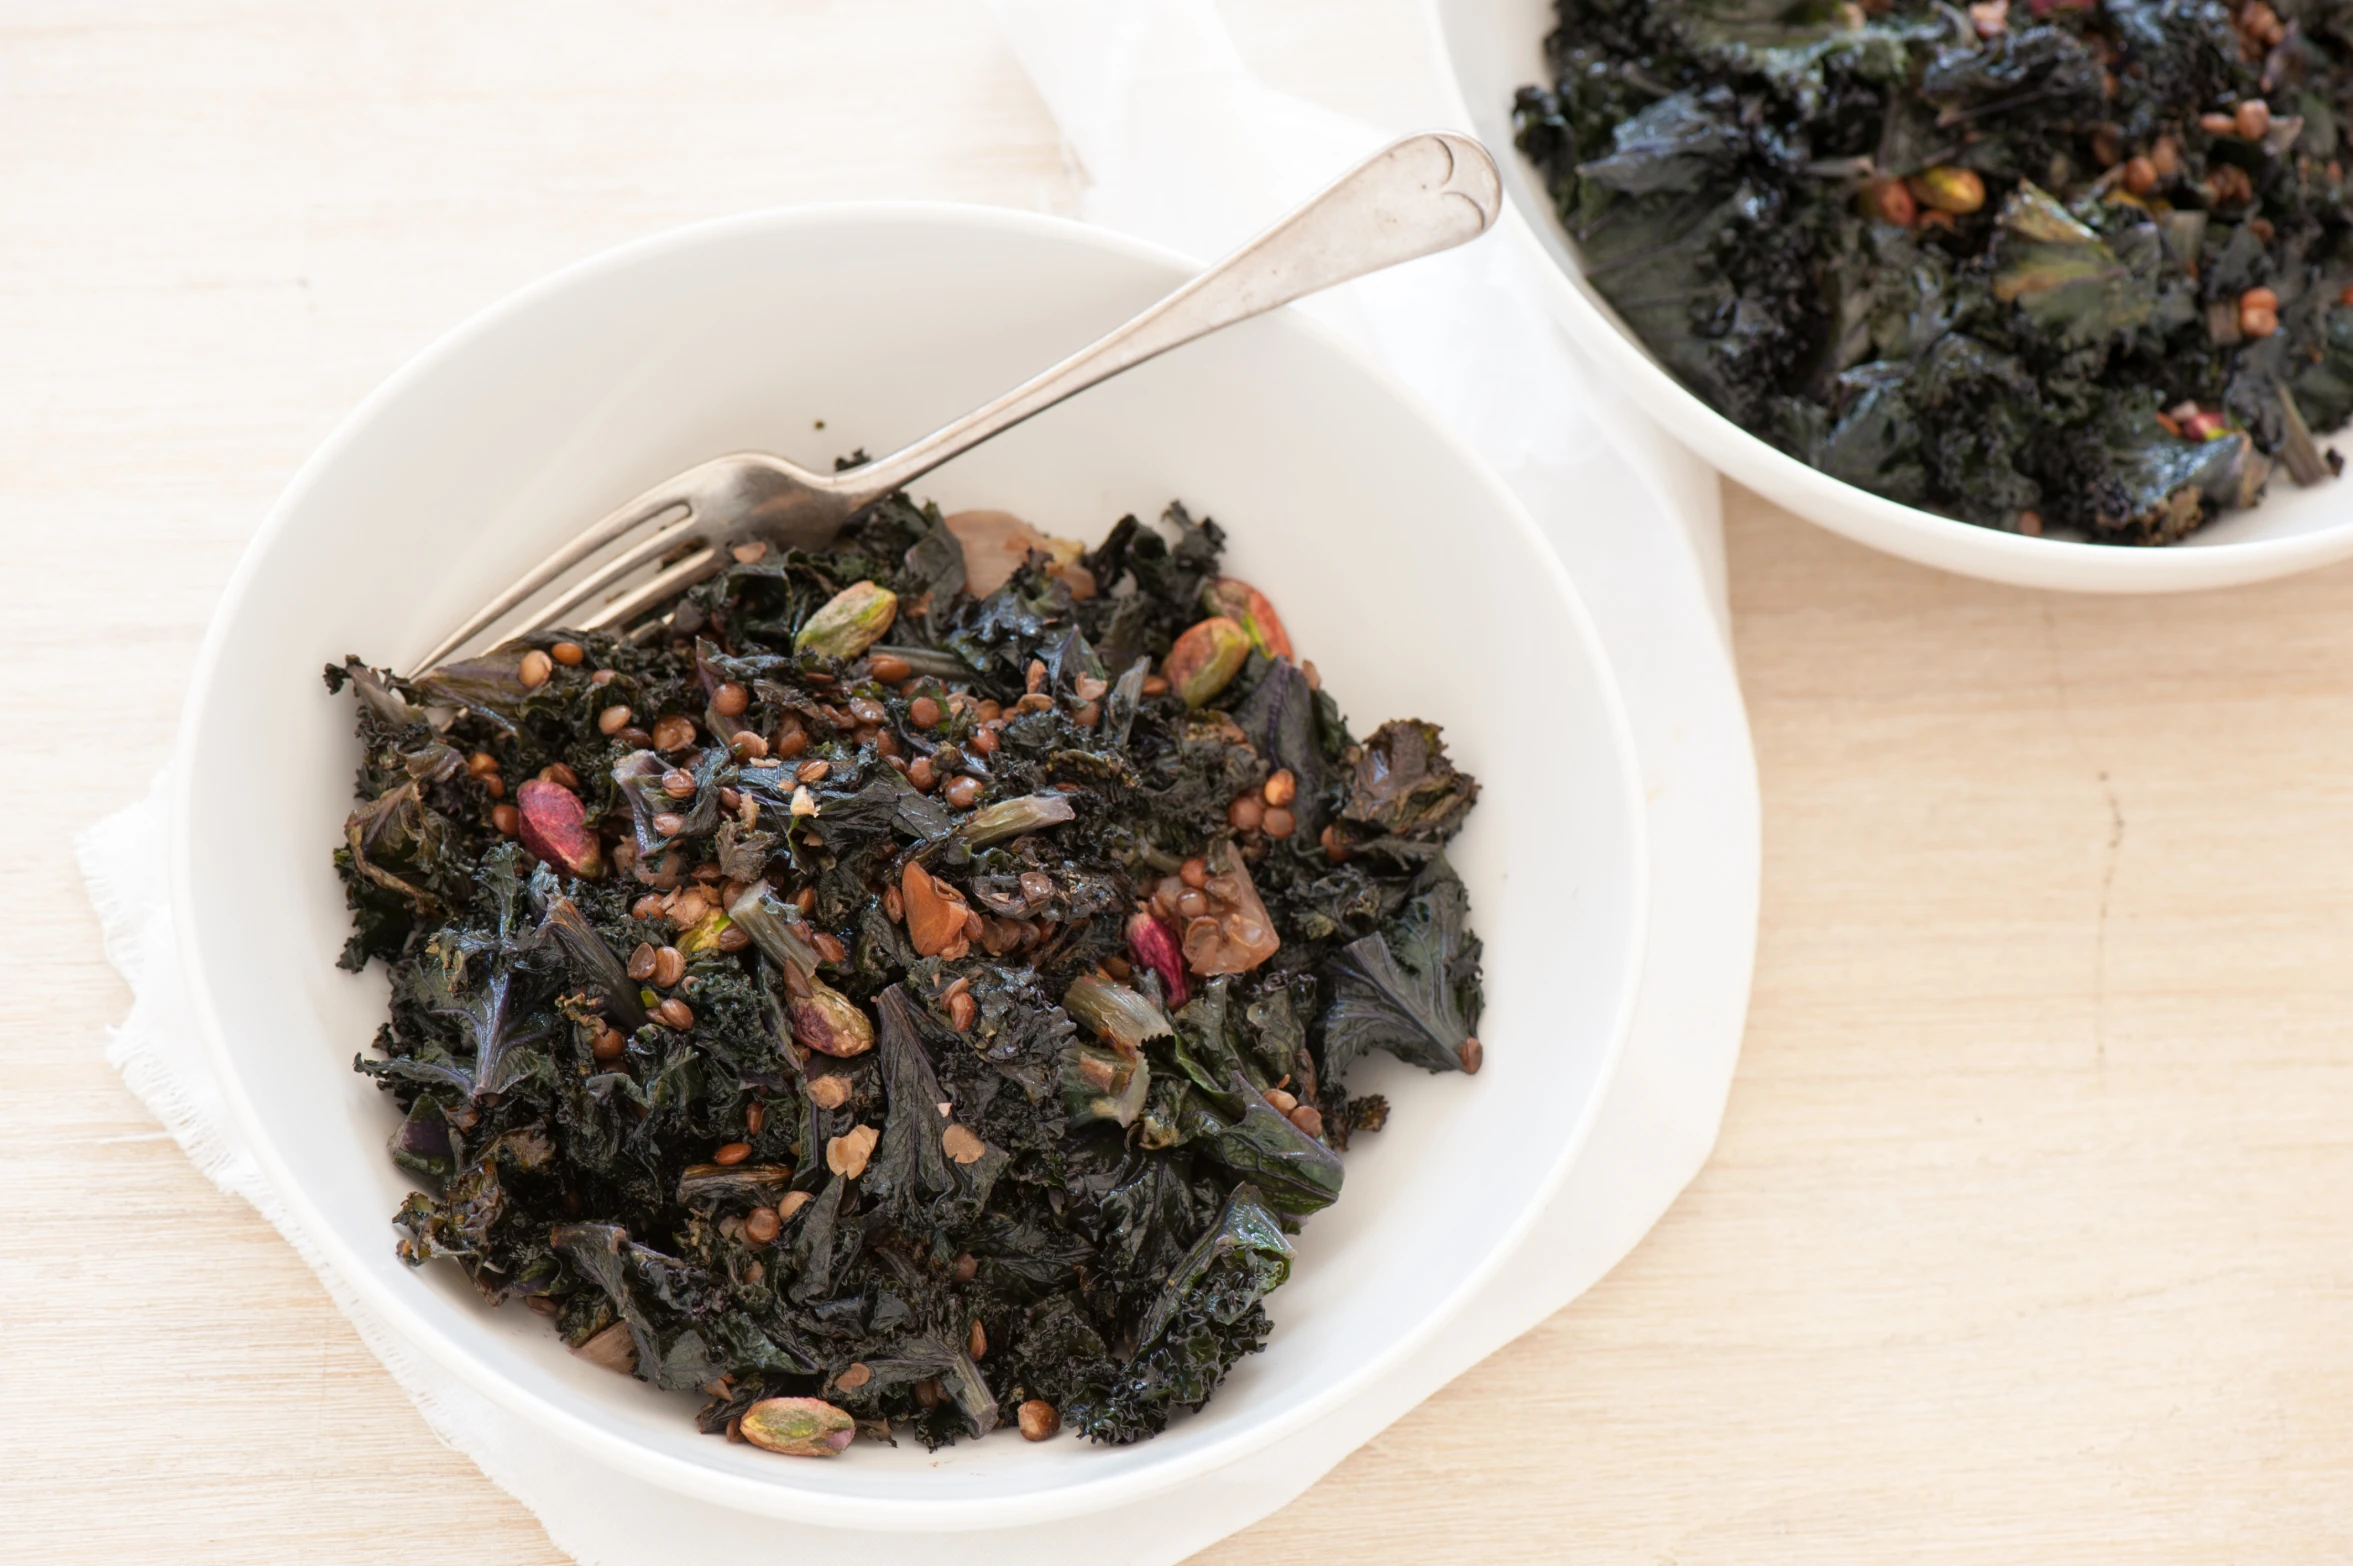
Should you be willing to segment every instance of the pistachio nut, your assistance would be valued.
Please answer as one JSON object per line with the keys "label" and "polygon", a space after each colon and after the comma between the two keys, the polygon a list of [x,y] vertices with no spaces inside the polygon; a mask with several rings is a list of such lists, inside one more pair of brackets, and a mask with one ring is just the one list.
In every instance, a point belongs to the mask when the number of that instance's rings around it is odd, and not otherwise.
{"label": "pistachio nut", "polygon": [[834,596],[805,622],[793,640],[796,652],[810,652],[845,660],[859,657],[890,628],[896,615],[897,595],[869,580],[855,583]]}
{"label": "pistachio nut", "polygon": [[1252,585],[1236,578],[1220,577],[1204,586],[1202,595],[1203,607],[1212,614],[1226,617],[1241,625],[1257,649],[1269,658],[1293,658],[1293,648],[1285,627],[1267,597]]}
{"label": "pistachio nut", "polygon": [[741,1415],[740,1432],[749,1443],[770,1451],[793,1456],[830,1457],[838,1454],[854,1440],[856,1426],[851,1414],[821,1399],[806,1397],[776,1397],[756,1401]]}
{"label": "pistachio nut", "polygon": [[587,824],[585,806],[577,795],[557,783],[535,778],[523,783],[517,793],[518,833],[526,850],[563,873],[588,880],[601,876],[605,865],[598,836]]}
{"label": "pistachio nut", "polygon": [[1181,1006],[1187,998],[1184,962],[1176,937],[1167,926],[1147,910],[1140,908],[1129,919],[1125,932],[1129,956],[1138,965],[1150,969],[1159,976],[1168,1005]]}
{"label": "pistachio nut", "polygon": [[1976,171],[1947,164],[1939,164],[1912,176],[1908,182],[1911,193],[1922,205],[1956,215],[1974,213],[1984,205],[1986,194],[1983,178]]}
{"label": "pistachio nut", "polygon": [[1202,620],[1186,630],[1175,641],[1164,663],[1163,672],[1172,689],[1190,707],[1199,708],[1217,695],[1240,671],[1252,647],[1251,635],[1233,619],[1220,615]]}
{"label": "pistachio nut", "polygon": [[814,977],[807,979],[807,995],[789,994],[787,1008],[793,1038],[807,1049],[836,1058],[850,1058],[864,1053],[874,1045],[874,1026],[857,1004]]}

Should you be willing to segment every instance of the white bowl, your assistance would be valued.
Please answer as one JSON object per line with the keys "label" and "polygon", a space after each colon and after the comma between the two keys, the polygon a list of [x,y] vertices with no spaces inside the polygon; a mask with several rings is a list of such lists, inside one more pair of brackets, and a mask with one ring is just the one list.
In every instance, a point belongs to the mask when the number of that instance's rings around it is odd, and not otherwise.
{"label": "white bowl", "polygon": [[1512,147],[1511,100],[1520,86],[1553,84],[1542,44],[1556,24],[1552,0],[1430,0],[1430,16],[1461,118],[1498,156],[1510,210],[1503,225],[1556,318],[1605,379],[1675,438],[1722,472],[1815,523],[1886,552],[1958,573],[2025,586],[2095,592],[2169,592],[2233,585],[2293,573],[2353,555],[2353,486],[2341,483],[2301,489],[2279,472],[2258,508],[2223,515],[2173,547],[2143,548],[2018,535],[1962,522],[1898,503],[1825,475],[1728,420],[1661,366],[1585,279],[1575,244],[1561,223],[1539,172]]}
{"label": "white bowl", "polygon": [[861,1444],[833,1463],[787,1460],[696,1434],[686,1400],[576,1362],[529,1312],[485,1309],[453,1267],[412,1271],[395,1259],[389,1216],[410,1184],[383,1151],[394,1112],[350,1064],[381,1020],[383,982],[335,968],[347,920],[330,859],[351,794],[350,700],[325,693],[320,668],[347,653],[396,664],[587,519],[670,472],[729,449],[766,448],[812,464],[859,446],[887,450],[1053,361],[1189,274],[1178,257],[1055,219],[944,206],[861,205],[763,214],[686,229],[612,251],[532,286],[448,336],[364,402],[308,463],[260,532],[226,594],[196,671],[178,765],[173,875],[190,992],[229,1099],[263,1168],[325,1256],[383,1319],[483,1394],[593,1457],[689,1496],[815,1524],[895,1530],[1000,1526],[1079,1516],[1222,1468],[1303,1427],[1418,1350],[1488,1275],[1563,1178],[1601,1103],[1628,1021],[1645,929],[1644,824],[1630,738],[1601,647],[1565,573],[1503,486],[1399,389],[1296,313],[1249,323],[1127,375],[1005,436],[917,486],[950,506],[1004,505],[1059,533],[1095,537],[1126,510],[1153,517],[1174,496],[1231,530],[1233,569],[1268,591],[1361,730],[1389,716],[1430,716],[1487,788],[1456,854],[1487,949],[1486,1066],[1476,1078],[1369,1069],[1355,1085],[1391,1094],[1393,1121],[1350,1152],[1346,1195],[1307,1227],[1294,1280],[1269,1301],[1277,1332],[1202,1414],[1124,1450],[999,1436],[938,1454]]}

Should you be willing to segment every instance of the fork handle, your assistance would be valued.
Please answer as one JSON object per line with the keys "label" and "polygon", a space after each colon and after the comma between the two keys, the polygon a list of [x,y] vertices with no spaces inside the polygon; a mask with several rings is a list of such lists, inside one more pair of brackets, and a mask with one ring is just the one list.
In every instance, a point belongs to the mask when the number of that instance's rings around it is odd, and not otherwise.
{"label": "fork handle", "polygon": [[1462,244],[1484,232],[1501,212],[1501,181],[1493,160],[1476,140],[1451,132],[1424,132],[1401,139],[1366,160],[1252,240],[1138,315],[1039,375],[907,447],[838,476],[839,492],[855,507],[880,498],[983,441],[1112,376],[1187,342],[1356,277]]}

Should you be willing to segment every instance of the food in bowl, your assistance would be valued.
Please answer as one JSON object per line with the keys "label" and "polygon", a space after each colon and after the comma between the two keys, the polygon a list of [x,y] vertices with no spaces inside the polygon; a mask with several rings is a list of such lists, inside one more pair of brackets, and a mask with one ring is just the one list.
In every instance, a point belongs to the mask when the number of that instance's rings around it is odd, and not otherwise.
{"label": "food in bowl", "polygon": [[665,1388],[705,1393],[699,1425],[779,1452],[820,1457],[903,1428],[931,1447],[1013,1423],[1034,1440],[1068,1427],[1106,1444],[1141,1440],[1201,1403],[1270,1330],[1262,1298],[1287,1278],[1299,1224],[1339,1196],[1350,1137],[1382,1127],[1387,1101],[1346,1092],[1351,1065],[1376,1051],[1440,1072],[1479,1069],[1480,947],[1444,849],[1478,796],[1431,724],[1393,721],[1358,741],[1262,593],[1218,572],[1222,532],[1173,505],[1156,528],[1125,517],[1094,550],[1044,537],[1004,512],[939,513],[896,497],[864,513],[826,553],[738,545],[729,569],[624,635],[544,635],[409,681],[348,661],[326,675],[358,695],[359,799],[337,857],[355,922],[344,965],[389,969],[390,1017],[358,1064],[402,1109],[391,1157],[429,1184],[395,1214],[408,1262],[453,1261],[493,1304],[520,1298],[585,1357]]}
{"label": "food in bowl", "polygon": [[1518,143],[1540,168],[1592,284],[1665,367],[1728,418],[1832,476],[1896,501],[1996,528],[2144,545],[2176,542],[2221,510],[2257,503],[2276,464],[2302,485],[2330,481],[2342,463],[2312,437],[2353,415],[2353,248],[2338,126],[2353,107],[2353,44],[2322,9],[2164,0],[1831,4],[1737,8],[1671,0],[1558,0],[1549,87],[1523,87],[1514,105]]}

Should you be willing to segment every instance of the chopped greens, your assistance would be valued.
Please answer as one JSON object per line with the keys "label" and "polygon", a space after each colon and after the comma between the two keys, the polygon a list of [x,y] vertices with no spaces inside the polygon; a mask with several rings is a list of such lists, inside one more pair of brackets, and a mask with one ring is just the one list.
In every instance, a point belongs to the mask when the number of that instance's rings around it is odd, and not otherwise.
{"label": "chopped greens", "polygon": [[1131,1443],[1201,1403],[1270,1330],[1264,1302],[1294,1265],[1290,1234],[1340,1195],[1350,1134],[1380,1129],[1389,1105],[1345,1092],[1350,1063],[1376,1050],[1437,1072],[1478,1069],[1479,944],[1444,849],[1478,794],[1429,723],[1394,722],[1358,742],[1262,594],[1217,572],[1222,533],[1173,505],[1156,528],[1127,517],[1093,550],[1043,537],[1004,513],[941,514],[895,497],[867,510],[827,553],[738,546],[732,566],[626,634],[540,636],[408,682],[348,659],[326,682],[355,692],[363,763],[338,862],[354,918],[344,966],[388,968],[391,1014],[357,1064],[400,1108],[390,1156],[423,1185],[394,1215],[406,1261],[455,1263],[494,1305],[519,1298],[589,1361],[704,1398],[699,1426],[787,1454],[821,1456],[903,1429],[933,1447],[1006,1425]]}
{"label": "chopped greens", "polygon": [[1667,369],[1728,418],[1834,477],[1903,503],[2005,530],[2135,544],[2173,543],[2221,510],[2256,504],[2276,464],[2307,485],[2332,479],[2343,463],[2312,438],[2353,416],[2353,231],[2339,130],[2353,111],[2353,3],[2337,0],[1847,0],[1557,0],[1558,28],[1546,42],[1554,82],[1516,95],[1517,143],[1543,173],[1592,283]]}

